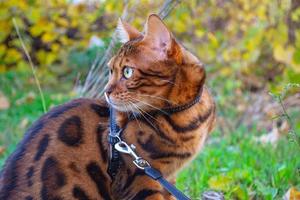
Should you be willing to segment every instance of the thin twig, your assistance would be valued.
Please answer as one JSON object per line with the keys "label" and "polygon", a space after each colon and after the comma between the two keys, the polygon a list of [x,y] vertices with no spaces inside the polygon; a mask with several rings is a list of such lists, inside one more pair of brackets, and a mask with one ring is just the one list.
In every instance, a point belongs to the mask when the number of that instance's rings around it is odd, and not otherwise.
{"label": "thin twig", "polygon": [[26,47],[24,42],[22,38],[17,24],[15,18],[13,18],[13,23],[18,36],[18,38],[21,44],[27,59],[31,67],[31,70],[33,74],[36,84],[38,88],[42,103],[42,105],[44,113],[48,112],[47,111],[45,101],[44,95],[42,91],[40,83],[37,76],[36,71],[31,58]]}
{"label": "thin twig", "polygon": [[283,115],[286,119],[288,122],[290,126],[290,132],[294,138],[296,142],[299,146],[300,148],[300,139],[298,135],[296,133],[294,128],[294,124],[287,112],[287,111],[283,103],[281,95],[280,97],[279,95],[278,99],[281,106],[282,110],[284,114]]}

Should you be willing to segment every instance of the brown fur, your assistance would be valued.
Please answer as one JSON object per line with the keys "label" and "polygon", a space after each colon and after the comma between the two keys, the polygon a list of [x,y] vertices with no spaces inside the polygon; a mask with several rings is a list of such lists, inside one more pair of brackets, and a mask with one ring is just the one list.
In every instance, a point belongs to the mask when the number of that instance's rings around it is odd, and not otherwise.
{"label": "brown fur", "polygon": [[[205,73],[202,64],[191,54],[176,42],[165,26],[157,16],[151,15],[147,22],[145,35],[141,34],[127,24],[123,26],[130,41],[123,45],[116,56],[112,58],[109,65],[113,72],[106,89],[109,101],[118,111],[117,115],[118,123],[124,130],[122,137],[125,142],[136,145],[136,152],[148,161],[154,167],[161,171],[165,178],[174,183],[177,173],[195,157],[202,147],[207,136],[214,126],[215,118],[215,106],[212,98],[204,85]],[[107,173],[108,159],[108,145],[107,141],[109,112],[107,103],[103,100],[77,99],[53,109],[34,124],[27,132],[23,140],[7,161],[0,177],[0,200],[31,199],[136,199],[174,199],[158,183],[147,177],[133,165],[132,160],[128,155],[122,155],[122,167],[113,181]],[[192,101],[199,93],[202,90],[200,101],[188,109],[169,115],[165,113],[153,113],[154,110],[185,104]],[[126,80],[122,75],[124,66],[134,67],[134,75]],[[134,113],[134,118],[128,117],[130,112]]]}

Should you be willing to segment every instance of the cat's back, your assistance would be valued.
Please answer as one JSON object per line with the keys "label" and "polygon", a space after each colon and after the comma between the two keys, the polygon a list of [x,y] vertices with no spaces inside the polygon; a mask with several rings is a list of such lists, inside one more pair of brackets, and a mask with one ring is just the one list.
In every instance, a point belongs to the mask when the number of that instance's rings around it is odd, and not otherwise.
{"label": "cat's back", "polygon": [[93,195],[98,193],[99,179],[103,183],[101,195],[103,199],[108,195],[105,184],[107,178],[105,171],[107,167],[105,163],[107,159],[107,148],[106,139],[109,110],[105,101],[101,100],[85,99],[81,98],[69,102],[54,108],[34,123],[26,132],[23,139],[18,145],[14,153],[8,158],[4,167],[0,175],[0,200],[13,199],[22,199],[26,200],[37,199],[65,199],[66,196],[71,197],[84,196],[98,199],[100,198]]}

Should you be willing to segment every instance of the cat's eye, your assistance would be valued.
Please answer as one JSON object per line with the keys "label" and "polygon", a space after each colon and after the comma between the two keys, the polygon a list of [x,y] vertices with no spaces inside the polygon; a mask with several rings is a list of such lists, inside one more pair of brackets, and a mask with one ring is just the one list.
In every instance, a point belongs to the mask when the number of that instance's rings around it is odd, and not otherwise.
{"label": "cat's eye", "polygon": [[123,76],[127,79],[128,79],[132,76],[134,71],[133,68],[129,67],[130,66],[125,66],[123,70]]}
{"label": "cat's eye", "polygon": [[111,76],[113,74],[113,70],[111,69],[109,69],[109,75]]}

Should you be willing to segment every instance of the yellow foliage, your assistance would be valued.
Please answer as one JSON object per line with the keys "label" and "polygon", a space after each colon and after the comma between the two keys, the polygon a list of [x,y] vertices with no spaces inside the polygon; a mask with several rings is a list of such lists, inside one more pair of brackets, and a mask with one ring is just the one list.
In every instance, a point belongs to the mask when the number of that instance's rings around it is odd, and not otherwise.
{"label": "yellow foliage", "polygon": [[229,189],[233,183],[233,178],[229,176],[223,175],[217,175],[219,176],[214,176],[209,179],[208,182],[210,188],[214,190],[222,191],[226,191],[229,190]]}
{"label": "yellow foliage", "polygon": [[47,32],[43,34],[42,37],[42,41],[46,43],[48,43],[52,42],[56,39],[58,35],[54,32]]}
{"label": "yellow foliage", "polygon": [[[170,14],[165,21],[177,38],[196,54],[203,63],[213,64],[215,69],[223,76],[235,75],[239,71],[255,74],[262,76],[277,67],[279,63],[295,73],[300,73],[300,54],[295,54],[296,49],[300,50],[300,29],[293,30],[296,39],[293,44],[289,44],[289,28],[287,22],[291,1],[287,0],[278,1],[268,0],[244,0],[220,1],[214,0],[206,1],[190,0],[181,2]],[[104,1],[96,1],[91,5],[84,3],[74,4],[67,0],[41,1],[10,0],[0,3],[0,46],[1,70],[17,66],[21,69],[26,66],[22,63],[18,66],[19,62],[26,62],[23,52],[12,24],[12,17],[16,20],[30,54],[36,65],[46,71],[54,63],[64,63],[69,52],[73,49],[87,49],[91,36],[95,35],[105,40],[109,38],[124,7],[124,3],[116,0]],[[148,0],[139,1],[129,0],[129,10],[128,15],[132,20],[132,24],[141,29],[146,17],[150,13],[157,12],[158,8],[162,6],[163,0],[154,1]],[[296,9],[290,16],[295,23],[300,21],[300,9]],[[282,73],[277,75],[286,76],[287,73]]]}
{"label": "yellow foliage", "polygon": [[6,53],[4,60],[5,63],[12,64],[16,62],[22,58],[22,56],[20,52],[19,52],[15,49],[14,49],[11,48],[7,50]]}
{"label": "yellow foliage", "polygon": [[290,64],[292,60],[292,57],[294,52],[294,48],[293,48],[290,46],[286,48],[284,48],[284,47],[280,45],[276,45],[274,48],[274,53],[273,51],[274,58],[278,61],[279,61],[283,63]]}
{"label": "yellow foliage", "polygon": [[3,58],[1,57],[5,54],[7,47],[3,44],[1,44],[0,47],[0,58]]}
{"label": "yellow foliage", "polygon": [[[86,49],[88,45],[91,35],[99,35],[99,30],[93,30],[95,26],[91,26],[99,19],[99,8],[100,2],[95,2],[93,6],[86,4],[73,4],[66,0],[44,1],[11,0],[9,1],[4,1],[0,6],[0,42],[6,42],[0,45],[0,57],[3,57],[1,64],[2,68],[9,68],[16,67],[20,70],[23,70],[24,64],[18,65],[18,62],[27,61],[22,56],[23,50],[17,37],[12,22],[13,17],[17,23],[19,29],[31,56],[37,66],[42,68],[46,68],[56,61],[62,62],[66,59],[62,55],[74,48]],[[110,8],[110,13],[115,13],[113,6],[123,7],[116,1],[111,1],[106,3]],[[106,34],[101,33],[102,36],[109,36],[109,32],[103,30]]]}

